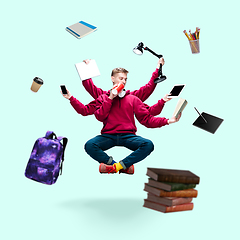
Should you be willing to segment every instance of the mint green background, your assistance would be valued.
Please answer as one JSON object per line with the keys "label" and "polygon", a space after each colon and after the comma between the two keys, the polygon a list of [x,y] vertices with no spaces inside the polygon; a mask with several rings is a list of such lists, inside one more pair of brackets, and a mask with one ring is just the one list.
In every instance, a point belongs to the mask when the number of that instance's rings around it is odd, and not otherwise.
{"label": "mint green background", "polygon": [[[145,1],[82,1],[14,1],[1,3],[1,69],[0,73],[1,83],[1,205],[1,239],[36,239],[148,239],[153,238],[166,239],[237,239],[239,220],[239,132],[239,36],[239,6],[237,0],[221,1]],[[96,85],[106,90],[111,87],[110,72],[114,67],[123,67],[129,70],[127,88],[131,90],[137,89],[147,83],[156,66],[158,59],[146,51],[141,57],[133,54],[132,49],[141,41],[158,53],[163,54],[166,62],[162,71],[169,78],[158,85],[155,91],[146,103],[151,105],[168,93],[174,84],[185,83],[186,87],[180,96],[188,100],[188,104],[179,122],[159,129],[148,129],[136,122],[139,135],[151,139],[155,145],[155,150],[147,159],[135,165],[135,175],[99,175],[98,164],[87,155],[83,148],[85,142],[100,132],[102,125],[94,116],[83,117],[77,114],[66,99],[60,94],[59,84],[65,84],[72,94],[81,101],[86,104],[92,100],[91,96],[84,90],[74,65],[86,58],[95,59],[102,75],[94,79]],[[142,207],[146,193],[142,188],[147,180],[146,171],[147,167],[182,169],[189,170],[201,177],[200,183],[197,187],[199,194],[194,201],[193,211],[164,214]],[[69,140],[63,172],[55,185],[50,186],[39,184],[24,177],[24,171],[34,143],[37,138],[45,135],[46,130],[53,130],[58,135],[67,136]],[[224,119],[222,124],[215,134],[208,133],[191,125],[198,116],[193,107]],[[98,27],[97,31],[79,40],[66,32],[64,28],[81,20],[88,22]],[[184,29],[194,31],[196,26],[201,27],[200,44],[200,54],[192,55],[187,38],[183,34]],[[32,80],[36,75],[44,79],[44,84],[36,94],[30,91]],[[171,117],[178,99],[174,99],[167,103],[160,116]],[[131,152],[125,149],[115,148],[107,152],[119,160]]]}

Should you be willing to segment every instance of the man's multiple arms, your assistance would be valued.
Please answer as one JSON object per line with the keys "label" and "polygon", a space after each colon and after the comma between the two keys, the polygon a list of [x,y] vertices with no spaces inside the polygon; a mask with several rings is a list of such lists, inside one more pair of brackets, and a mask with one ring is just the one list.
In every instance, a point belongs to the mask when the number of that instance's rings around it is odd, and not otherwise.
{"label": "man's multiple arms", "polygon": [[172,99],[166,97],[169,95],[167,93],[164,97],[155,104],[152,106],[148,106],[147,104],[143,103],[144,105],[152,116],[155,116],[160,114],[165,104],[165,102],[166,102],[170,100]]}
{"label": "man's multiple arms", "polygon": [[[136,97],[134,100],[133,110],[135,114],[136,117],[141,124],[149,128],[156,128],[179,121],[179,120],[181,116],[180,114],[178,118],[173,117],[170,119],[168,119],[160,117],[156,117],[150,114],[148,109],[146,107],[142,102],[141,100]],[[112,104],[112,100],[117,96],[111,93],[109,97],[107,97],[103,95],[99,97],[96,101],[96,109],[94,113],[96,118],[100,121],[103,122],[108,116],[111,109]],[[170,100],[171,99],[166,99],[167,95],[165,95],[163,99],[159,101],[166,102]]]}
{"label": "man's multiple arms", "polygon": [[161,127],[165,125],[173,123],[178,122],[181,116],[180,114],[178,118],[172,117],[171,119],[167,119],[165,118],[152,116],[141,101],[140,100],[136,98],[134,104],[134,112],[137,119],[140,123],[148,128],[156,128]]}
{"label": "man's multiple arms", "polygon": [[152,94],[155,89],[156,85],[156,83],[154,83],[154,81],[158,76],[158,71],[160,66],[160,62],[163,66],[165,62],[163,58],[160,58],[158,61],[157,67],[155,71],[152,74],[152,76],[150,80],[147,84],[143,86],[138,90],[132,91],[131,94],[136,96],[143,102]]}
{"label": "man's multiple arms", "polygon": [[[160,66],[160,62],[163,66],[165,62],[163,58],[160,58],[158,61],[157,67],[155,71],[154,71],[150,80],[147,84],[143,86],[138,90],[132,91],[131,94],[136,96],[143,102],[152,94],[156,86],[155,82],[154,84],[154,79],[158,77],[158,70]],[[100,95],[108,93],[105,91],[100,88],[96,87],[93,82],[92,79],[88,79],[83,81],[82,82],[82,83],[87,92],[95,99],[97,99]],[[88,58],[87,60],[84,60],[84,61],[87,65],[89,62]]]}
{"label": "man's multiple arms", "polygon": [[[91,102],[86,105],[82,104],[80,101],[73,97],[69,91],[67,90],[68,95],[63,95],[66,99],[70,100],[70,102],[74,109],[80,114],[84,116],[86,116],[94,114],[96,105],[96,100],[95,100]],[[158,101],[158,103],[157,103],[152,106],[148,106],[148,105],[144,103],[144,105],[147,109],[151,115],[155,116],[160,114],[164,106],[164,103],[169,100],[165,99],[166,95],[164,98]]]}
{"label": "man's multiple arms", "polygon": [[87,116],[93,114],[95,110],[96,102],[95,100],[86,105],[82,104],[80,101],[73,97],[69,91],[67,89],[67,94],[62,94],[66,99],[70,100],[70,103],[75,110],[80,114],[84,116]]}
{"label": "man's multiple arms", "polygon": [[[69,99],[71,104],[76,111],[80,114],[84,116],[91,115],[95,112],[96,108],[96,102],[95,100],[86,105],[82,104],[80,101],[73,97],[69,91],[67,89],[67,94],[62,96],[68,99]],[[131,93],[139,98],[145,100],[149,97],[155,88],[156,84],[155,85],[154,80],[157,76],[157,71],[160,66],[160,63],[164,64],[164,59],[160,58],[158,62],[157,68],[155,72],[153,73],[149,83],[139,89],[132,92]],[[158,103],[157,103],[152,106],[148,106],[147,104],[143,103],[142,103],[145,110],[147,110],[150,115],[153,116],[160,114],[164,106],[165,102],[171,100],[167,98],[166,94],[163,99],[159,100]],[[84,86],[89,93],[90,93],[92,97],[96,98],[101,95],[108,93],[100,88],[98,88],[93,84],[92,79],[87,79],[89,80],[87,80],[82,81],[88,83],[86,84],[87,88]],[[111,101],[107,101],[107,102],[104,107],[104,111],[99,109],[97,109],[97,114],[101,120],[104,119],[105,115],[104,112],[106,109],[110,109],[111,105]],[[178,121],[179,119],[172,118],[168,120],[168,124]],[[112,99],[116,96],[111,95],[111,91],[110,94],[109,98]],[[89,60],[85,60],[83,61],[87,64]],[[140,118],[140,123],[141,121],[141,116]]]}
{"label": "man's multiple arms", "polygon": [[98,120],[102,122],[108,117],[112,104],[112,99],[109,97],[107,98],[101,97],[105,95],[103,95],[99,97],[96,101],[96,108],[94,114],[97,119]]}
{"label": "man's multiple arms", "polygon": [[[93,82],[91,78],[89,79],[84,80],[83,79],[82,84],[87,92],[95,99],[97,99],[100,95],[105,94],[108,92],[106,91],[105,91],[100,88],[96,87],[96,86]],[[85,62],[87,65],[89,62],[89,60],[87,59],[82,62]]]}
{"label": "man's multiple arms", "polygon": [[74,109],[75,109],[77,113],[81,114],[83,116],[87,116],[93,114],[95,110],[96,104],[96,100],[94,100],[88,104],[86,105],[83,104],[78,100],[72,96],[71,95],[70,102],[70,103]]}

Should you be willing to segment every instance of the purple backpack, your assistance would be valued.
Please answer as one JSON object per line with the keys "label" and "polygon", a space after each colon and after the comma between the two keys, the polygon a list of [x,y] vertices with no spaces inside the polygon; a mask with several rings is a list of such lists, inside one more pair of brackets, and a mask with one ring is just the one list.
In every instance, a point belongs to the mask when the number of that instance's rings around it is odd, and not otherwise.
{"label": "purple backpack", "polygon": [[[48,131],[44,137],[37,139],[35,143],[29,160],[25,172],[25,176],[30,179],[49,185],[54,184],[57,180],[58,176],[62,174],[62,170],[64,158],[64,153],[65,149],[68,139],[65,137],[57,137],[53,131]],[[63,140],[63,144],[59,141]]]}

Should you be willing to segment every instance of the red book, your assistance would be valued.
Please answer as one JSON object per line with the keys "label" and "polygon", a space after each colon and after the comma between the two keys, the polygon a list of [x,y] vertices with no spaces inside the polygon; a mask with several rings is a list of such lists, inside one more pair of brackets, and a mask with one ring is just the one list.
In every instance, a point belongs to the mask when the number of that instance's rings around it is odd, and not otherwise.
{"label": "red book", "polygon": [[144,203],[143,207],[149,208],[153,210],[159,211],[165,213],[172,212],[183,211],[192,210],[193,208],[193,203],[187,203],[179,205],[173,206],[168,206],[152,202],[146,199],[144,199]]}
{"label": "red book", "polygon": [[159,197],[154,195],[150,193],[148,193],[147,201],[148,199],[149,201],[161,204],[168,206],[174,206],[178,205],[192,202],[192,198],[187,198],[189,197],[184,198],[168,197]]}
{"label": "red book", "polygon": [[195,198],[197,197],[198,191],[194,189],[179,190],[179,191],[168,192],[161,189],[160,189],[150,186],[146,183],[145,184],[144,192],[145,191],[149,192],[157,196],[162,197],[190,197]]}

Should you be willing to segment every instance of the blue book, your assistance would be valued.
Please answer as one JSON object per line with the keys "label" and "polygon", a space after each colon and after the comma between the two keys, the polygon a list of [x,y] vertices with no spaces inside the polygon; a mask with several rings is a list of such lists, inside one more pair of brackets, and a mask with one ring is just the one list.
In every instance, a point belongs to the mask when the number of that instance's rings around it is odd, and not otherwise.
{"label": "blue book", "polygon": [[79,39],[95,31],[96,29],[97,31],[97,27],[94,26],[83,21],[81,21],[68,27],[66,27],[66,30],[77,38]]}

